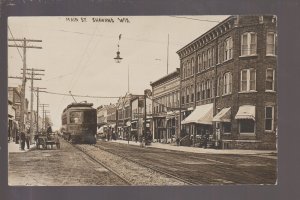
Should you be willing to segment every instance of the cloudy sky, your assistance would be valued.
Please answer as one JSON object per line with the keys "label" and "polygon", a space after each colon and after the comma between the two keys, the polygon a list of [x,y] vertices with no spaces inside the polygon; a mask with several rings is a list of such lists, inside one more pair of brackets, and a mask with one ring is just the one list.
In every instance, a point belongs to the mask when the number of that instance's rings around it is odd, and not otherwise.
{"label": "cloudy sky", "polygon": [[[123,17],[116,16],[110,17],[94,16],[96,17],[85,17],[86,21],[82,22],[80,17],[74,17],[78,20],[69,21],[67,17],[10,17],[8,21],[8,38],[22,38],[43,40],[40,42],[32,42],[27,45],[42,46],[42,49],[27,49],[27,67],[45,69],[45,76],[41,76],[42,80],[33,82],[35,87],[45,87],[47,92],[63,93],[68,94],[69,90],[76,95],[82,95],[116,97],[124,95],[127,91],[128,80],[127,75],[129,67],[129,77],[130,92],[136,94],[143,94],[144,89],[151,88],[149,83],[167,74],[167,47],[169,34],[169,73],[179,67],[179,57],[175,52],[229,16],[143,16],[135,17],[131,16]],[[41,93],[40,98],[40,103],[49,104],[50,115],[56,130],[60,127],[61,123],[60,119],[62,111],[67,105],[73,102],[72,97]],[[17,48],[9,47],[8,52],[8,76],[21,76],[22,60]],[[87,98],[75,97],[77,102],[86,101],[94,103],[95,108],[103,104],[116,103],[117,99]],[[121,34],[120,47],[121,56],[123,59],[121,63],[115,63],[114,59],[120,34]],[[8,79],[9,86],[21,85],[21,80],[15,79]],[[26,83],[26,96],[30,100],[30,82]],[[95,18],[103,20],[107,19],[111,22],[95,22]],[[34,99],[34,109],[36,109],[36,99]],[[126,21],[120,22],[121,18],[126,18]],[[11,40],[8,44],[14,44]],[[22,55],[22,49],[18,49]]]}

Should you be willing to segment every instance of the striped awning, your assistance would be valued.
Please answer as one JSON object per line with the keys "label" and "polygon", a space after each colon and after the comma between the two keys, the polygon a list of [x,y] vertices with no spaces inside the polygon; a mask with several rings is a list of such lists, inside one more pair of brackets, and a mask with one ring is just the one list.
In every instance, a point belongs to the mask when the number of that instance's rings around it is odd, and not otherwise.
{"label": "striped awning", "polygon": [[251,105],[242,105],[244,106],[240,106],[238,111],[235,117],[235,119],[251,119],[255,121],[255,106]]}
{"label": "striped awning", "polygon": [[212,104],[201,105],[196,107],[194,111],[186,118],[182,121],[182,124],[196,123],[201,124],[205,124],[212,125],[213,113],[213,104],[211,103]]}
{"label": "striped awning", "polygon": [[224,108],[218,113],[214,116],[213,121],[218,122],[231,122],[231,109],[230,107],[228,108]]}

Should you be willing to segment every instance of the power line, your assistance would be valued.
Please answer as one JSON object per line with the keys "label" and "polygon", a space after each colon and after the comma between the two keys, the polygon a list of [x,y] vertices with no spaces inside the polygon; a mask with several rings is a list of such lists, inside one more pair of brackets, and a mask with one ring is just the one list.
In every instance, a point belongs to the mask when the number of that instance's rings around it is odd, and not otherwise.
{"label": "power line", "polygon": [[207,22],[220,23],[220,21],[213,20],[199,19],[189,17],[177,16],[170,16],[168,17],[181,18],[191,20],[200,21]]}
{"label": "power line", "polygon": [[71,94],[73,95],[64,93],[51,92],[47,91],[43,91],[44,93],[57,95],[68,96],[82,97],[91,98],[118,98],[120,97],[112,96],[98,96],[82,95],[77,95]]}
{"label": "power line", "polygon": [[[11,35],[16,46],[17,46],[16,41],[9,26],[8,27],[9,31]],[[20,52],[19,48],[17,48],[19,54],[21,58],[22,60],[23,58]]]}

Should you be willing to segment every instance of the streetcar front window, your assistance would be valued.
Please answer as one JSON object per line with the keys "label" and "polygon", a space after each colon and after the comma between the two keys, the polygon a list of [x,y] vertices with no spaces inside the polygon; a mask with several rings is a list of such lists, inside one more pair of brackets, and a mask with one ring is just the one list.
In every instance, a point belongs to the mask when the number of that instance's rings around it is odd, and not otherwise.
{"label": "streetcar front window", "polygon": [[70,115],[70,123],[78,124],[82,123],[82,114],[84,113],[80,112],[71,112]]}
{"label": "streetcar front window", "polygon": [[84,123],[94,123],[96,118],[96,116],[94,112],[85,112],[84,115]]}

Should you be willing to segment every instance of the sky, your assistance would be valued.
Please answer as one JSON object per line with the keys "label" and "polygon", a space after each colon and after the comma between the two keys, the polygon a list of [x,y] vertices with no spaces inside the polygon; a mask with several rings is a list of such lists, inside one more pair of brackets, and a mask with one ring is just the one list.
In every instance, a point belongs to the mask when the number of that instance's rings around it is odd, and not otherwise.
{"label": "sky", "polygon": [[[21,38],[41,40],[43,42],[29,42],[28,45],[42,46],[42,49],[27,49],[26,56],[27,68],[45,69],[44,76],[36,76],[43,79],[34,81],[34,87],[44,87],[47,92],[68,94],[70,90],[75,95],[118,97],[125,95],[128,90],[128,71],[129,73],[129,92],[135,94],[143,94],[144,89],[151,89],[150,83],[167,74],[167,62],[169,73],[180,67],[180,60],[176,52],[183,47],[228,17],[229,16],[218,16],[119,16],[59,17],[8,17],[8,38]],[[61,115],[64,108],[75,100],[71,97],[45,93],[40,93],[40,103],[49,104],[50,117],[53,123],[54,130],[59,129],[61,125]],[[8,76],[21,76],[23,49],[8,46]],[[86,101],[93,103],[95,108],[101,105],[118,102],[116,98],[97,98],[75,97],[76,102]],[[21,80],[8,78],[8,87],[21,86]],[[120,64],[113,61],[119,46],[120,55],[123,59]],[[26,82],[26,97],[30,101],[30,81]],[[34,109],[36,109],[36,96],[34,96]],[[168,53],[168,34],[169,36],[169,57]],[[16,44],[10,40],[8,44]],[[122,38],[119,40],[120,33]]]}

